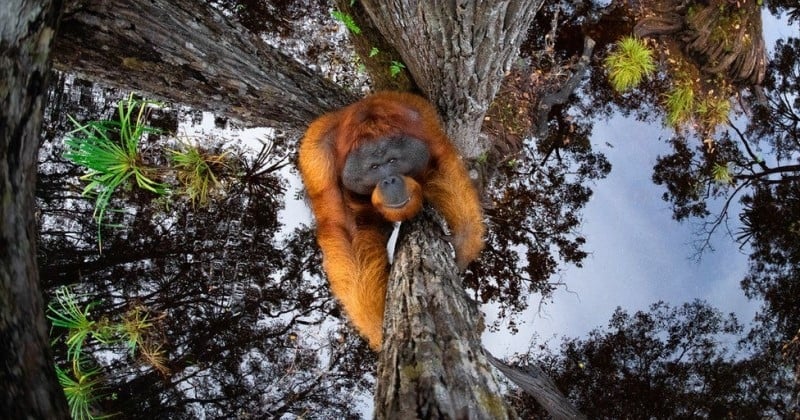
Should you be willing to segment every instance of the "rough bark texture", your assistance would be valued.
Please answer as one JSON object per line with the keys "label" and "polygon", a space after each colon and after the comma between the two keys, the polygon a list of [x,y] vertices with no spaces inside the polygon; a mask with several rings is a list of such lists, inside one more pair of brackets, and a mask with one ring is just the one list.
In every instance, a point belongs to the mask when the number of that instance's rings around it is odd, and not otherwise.
{"label": "rough bark texture", "polygon": [[164,99],[235,118],[248,125],[268,126],[287,129],[302,127],[320,114],[353,102],[357,98],[318,75],[312,73],[295,61],[269,45],[237,23],[229,21],[219,11],[192,0],[150,0],[143,2],[116,0],[92,1],[71,1],[64,15],[54,51],[54,66],[59,69],[80,74],[88,79],[127,89],[139,90],[149,96]]}
{"label": "rough bark texture", "polygon": [[[336,9],[351,16],[361,30],[359,34],[349,33],[349,39],[370,77],[373,88],[377,90],[417,91],[417,88],[409,72],[405,70],[399,71],[396,75],[392,75],[390,69],[394,61],[402,61],[400,55],[382,35],[364,9],[362,3],[349,0],[335,0]],[[373,49],[378,49],[378,54],[372,55]]]}
{"label": "rough bark texture", "polygon": [[491,354],[487,354],[490,363],[503,373],[510,380],[526,392],[533,396],[536,400],[550,415],[553,419],[560,420],[577,420],[586,419],[558,389],[553,381],[542,369],[535,365],[527,366],[524,371],[519,368],[512,367],[495,358]]}
{"label": "rough bark texture", "polygon": [[[377,418],[507,418],[515,415],[504,403],[496,380],[481,347],[479,323],[476,309],[465,293],[447,245],[438,237],[441,227],[426,216],[411,223],[410,234],[401,243],[389,280],[383,347],[379,361],[375,405]],[[362,0],[362,4],[377,28],[401,55],[407,68],[424,94],[439,107],[447,132],[466,158],[476,158],[489,148],[480,133],[484,116],[513,60],[542,0],[513,0],[486,2],[459,0],[449,2],[404,0],[386,1]]]}
{"label": "rough bark texture", "polygon": [[755,1],[730,2],[726,0],[715,0],[704,2],[698,2],[687,8],[686,3],[680,0],[656,0],[648,3],[644,9],[645,13],[637,22],[633,32],[639,37],[659,37],[670,42],[677,42],[684,51],[697,62],[700,69],[705,73],[713,75],[725,75],[735,82],[742,82],[749,85],[761,84],[766,74],[767,60],[767,51],[763,35],[761,15],[761,2]]}
{"label": "rough bark texture", "polygon": [[390,300],[386,310],[384,325],[385,336],[391,334],[385,341],[379,357],[378,385],[375,397],[375,412],[378,419],[503,419],[514,417],[505,404],[498,384],[483,352],[481,344],[481,319],[474,302],[469,299],[458,274],[450,247],[444,242],[441,218],[428,208],[422,215],[411,222],[407,233],[402,233],[387,292]]}
{"label": "rough bark texture", "polygon": [[406,66],[425,95],[437,104],[445,121],[448,133],[458,144],[465,157],[474,159],[488,149],[487,142],[479,137],[484,116],[513,60],[518,54],[518,48],[543,0],[514,0],[477,2],[472,0],[439,1],[419,0],[363,0],[362,4],[383,35],[401,55]]}
{"label": "rough bark texture", "polygon": [[0,7],[0,137],[0,254],[0,355],[3,361],[0,370],[0,416],[11,419],[55,419],[68,417],[64,395],[57,381],[51,356],[35,257],[34,193],[36,173],[35,167],[42,116],[44,96],[50,67],[49,57],[51,42],[55,33],[61,2],[42,0],[5,0]]}

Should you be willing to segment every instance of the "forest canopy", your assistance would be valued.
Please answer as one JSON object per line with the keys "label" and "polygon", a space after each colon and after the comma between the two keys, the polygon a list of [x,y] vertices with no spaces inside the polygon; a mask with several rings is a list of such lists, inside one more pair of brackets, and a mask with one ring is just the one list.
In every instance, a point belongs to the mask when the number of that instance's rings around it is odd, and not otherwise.
{"label": "forest canopy", "polygon": [[[25,315],[43,337],[44,361],[56,360],[49,380],[66,396],[72,418],[232,418],[362,418],[373,411],[372,394],[383,378],[376,370],[377,357],[353,331],[328,288],[311,221],[298,219],[306,210],[295,169],[297,141],[310,120],[378,89],[412,90],[432,99],[480,189],[487,231],[485,251],[462,273],[468,301],[491,313],[490,331],[524,332],[532,308],[558,304],[556,290],[570,290],[568,271],[584,267],[593,245],[583,232],[585,209],[614,164],[593,137],[595,125],[622,116],[666,128],[665,148],[650,172],[637,175],[657,185],[676,222],[694,222],[701,239],[695,250],[699,256],[711,251],[712,238],[737,244],[749,260],[738,292],[761,305],[753,321],[726,314],[699,296],[686,302],[655,302],[647,309],[618,307],[606,324],[583,337],[562,337],[559,345],[532,340],[529,353],[505,355],[514,366],[546,373],[572,404],[587,417],[720,418],[791,418],[800,415],[800,126],[800,39],[795,29],[772,45],[765,43],[763,17],[770,13],[795,28],[800,15],[796,1],[742,1],[566,2],[507,2],[505,27],[471,7],[411,29],[372,1],[153,1],[136,6],[115,0],[104,2],[66,1],[53,39],[48,83],[34,82],[44,97],[38,149],[26,151],[36,174],[30,203],[3,212],[22,218],[9,225],[32,226],[31,265],[19,278],[40,279],[43,314]],[[509,384],[497,404],[510,407],[521,417],[558,417],[547,404]],[[475,20],[471,27],[487,39],[500,35],[494,57],[475,34],[459,32],[454,18]],[[15,169],[14,149],[2,142],[0,156]],[[2,169],[3,192],[9,191],[14,170]],[[26,244],[11,240],[5,217],[0,244]],[[26,391],[15,384],[2,404],[21,404],[7,399]],[[423,38],[431,48],[413,48]]]}

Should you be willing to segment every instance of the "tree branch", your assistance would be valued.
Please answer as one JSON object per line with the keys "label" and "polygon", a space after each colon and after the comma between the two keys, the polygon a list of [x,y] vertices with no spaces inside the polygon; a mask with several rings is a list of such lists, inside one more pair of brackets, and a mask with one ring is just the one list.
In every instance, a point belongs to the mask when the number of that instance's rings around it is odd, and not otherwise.
{"label": "tree branch", "polygon": [[530,395],[555,419],[585,419],[586,417],[576,409],[572,404],[558,389],[550,377],[540,368],[534,365],[527,366],[525,373],[521,369],[507,365],[486,351],[487,360],[499,370],[515,384]]}
{"label": "tree branch", "polygon": [[792,173],[800,171],[800,165],[786,165],[777,167],[768,168],[760,172],[747,175],[738,175],[734,176],[734,179],[752,180],[753,181],[763,178],[767,177],[771,175],[782,173]]}
{"label": "tree branch", "polygon": [[748,141],[744,135],[733,123],[729,118],[728,121],[728,125],[736,132],[745,148],[752,161],[757,163],[763,170],[767,170],[768,168],[762,159],[759,159],[755,154],[751,148]]}
{"label": "tree branch", "polygon": [[[587,36],[584,40],[583,52],[571,76],[558,91],[550,94],[541,99],[539,105],[539,110],[534,128],[534,136],[541,138],[547,134],[549,116],[551,108],[555,105],[564,104],[577,88],[580,82],[585,74],[589,64],[595,43],[593,39]],[[549,157],[550,152],[548,152],[543,162]]]}
{"label": "tree branch", "polygon": [[711,248],[711,236],[721,224],[727,220],[728,214],[728,210],[732,201],[738,194],[742,190],[750,184],[750,181],[744,181],[742,184],[735,188],[733,192],[727,197],[723,206],[716,218],[711,222],[706,222],[705,227],[706,234],[702,244],[697,249],[695,256],[695,259],[699,259],[703,252],[707,249]]}

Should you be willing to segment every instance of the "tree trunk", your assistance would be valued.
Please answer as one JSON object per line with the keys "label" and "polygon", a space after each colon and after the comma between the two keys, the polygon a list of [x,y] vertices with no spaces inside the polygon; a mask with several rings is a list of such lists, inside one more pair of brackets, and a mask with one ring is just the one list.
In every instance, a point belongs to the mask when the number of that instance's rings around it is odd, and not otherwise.
{"label": "tree trunk", "polygon": [[660,37],[677,43],[697,64],[699,69],[710,75],[726,75],[731,81],[753,85],[760,85],[765,77],[768,60],[761,19],[761,1],[747,1],[732,3],[726,0],[708,1],[696,4],[689,8],[683,7],[685,2],[678,0],[660,0],[649,2],[642,10],[642,16],[638,18],[633,32],[639,37]]}
{"label": "tree trunk", "polygon": [[446,123],[447,132],[457,143],[463,155],[468,158],[477,158],[489,148],[480,133],[484,116],[513,60],[517,56],[520,43],[525,39],[530,25],[543,0],[513,0],[476,2],[472,0],[433,1],[402,0],[398,1],[363,0],[362,4],[383,35],[401,55],[406,66],[425,95],[438,106]]}
{"label": "tree trunk", "polygon": [[[414,220],[407,239],[402,242],[389,279],[383,347],[378,366],[378,387],[375,397],[376,417],[381,418],[507,418],[514,415],[505,404],[481,346],[477,310],[464,292],[448,246],[434,237],[443,230],[428,220]],[[542,1],[512,0],[488,2],[461,1],[441,2],[405,0],[390,2],[371,0],[362,0],[362,4],[379,30],[400,54],[416,83],[431,101],[437,104],[444,120],[446,131],[466,158],[477,158],[489,148],[480,133],[484,116],[514,58]]]}
{"label": "tree trunk", "polygon": [[299,64],[205,3],[192,0],[150,0],[142,3],[121,0],[83,1],[73,0],[65,11],[54,51],[54,65],[58,69],[79,74],[87,79],[126,89],[137,90],[152,98],[160,98],[235,118],[248,125],[265,126],[287,129],[303,127],[320,114],[353,102],[356,97]]}
{"label": "tree trunk", "polygon": [[377,390],[375,396],[376,419],[506,419],[514,416],[506,405],[497,382],[483,352],[481,342],[482,322],[475,303],[467,296],[455,265],[453,253],[443,238],[442,221],[429,207],[411,222],[407,235],[402,233],[387,292],[388,302],[386,309],[384,325],[385,339],[379,358]]}
{"label": "tree trunk", "polygon": [[0,199],[0,324],[0,354],[3,360],[0,370],[0,412],[4,418],[21,419],[49,419],[68,418],[64,394],[56,379],[39,285],[35,253],[34,193],[36,173],[36,162],[44,101],[50,65],[49,59],[51,42],[55,33],[61,6],[61,1],[35,0],[5,0],[0,7],[0,44],[3,52],[0,58]]}

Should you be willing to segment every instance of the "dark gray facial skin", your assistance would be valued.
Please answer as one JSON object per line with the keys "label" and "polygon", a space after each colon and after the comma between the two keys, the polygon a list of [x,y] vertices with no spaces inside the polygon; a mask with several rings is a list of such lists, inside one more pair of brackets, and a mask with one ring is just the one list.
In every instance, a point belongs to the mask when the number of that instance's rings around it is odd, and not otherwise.
{"label": "dark gray facial skin", "polygon": [[415,176],[420,174],[427,168],[430,158],[430,154],[425,144],[418,139],[407,137],[394,137],[381,139],[366,144],[350,153],[347,158],[342,173],[342,179],[344,187],[358,194],[367,195],[371,194],[374,188],[380,183],[382,194],[388,205],[402,206],[407,199],[404,183],[401,176]]}

